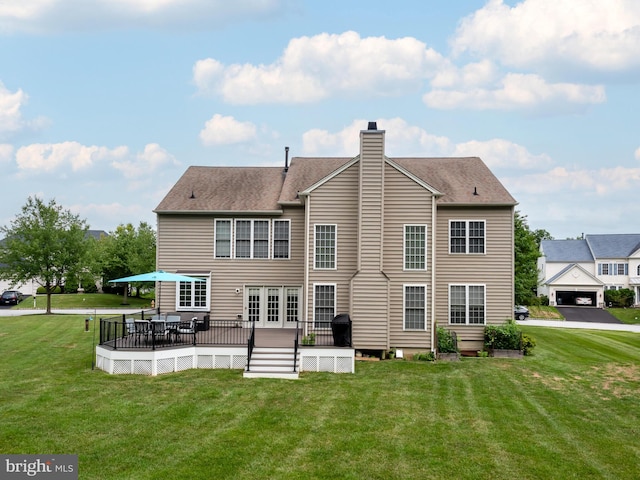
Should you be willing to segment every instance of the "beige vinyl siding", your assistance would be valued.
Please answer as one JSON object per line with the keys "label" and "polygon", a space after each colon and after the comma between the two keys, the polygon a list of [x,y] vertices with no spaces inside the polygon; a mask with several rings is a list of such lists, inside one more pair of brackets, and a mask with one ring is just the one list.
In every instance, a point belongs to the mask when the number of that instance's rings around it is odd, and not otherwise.
{"label": "beige vinyl siding", "polygon": [[[390,301],[389,316],[390,346],[409,348],[423,348],[427,349],[431,347],[431,313],[433,301],[431,297],[432,271],[432,249],[433,229],[431,223],[432,219],[433,197],[430,191],[387,164],[385,168],[384,255],[384,271],[390,281]],[[404,271],[404,228],[406,224],[426,225],[426,271]],[[426,327],[425,331],[404,330],[404,284],[426,285]]]}
{"label": "beige vinyl siding", "polygon": [[[304,281],[304,210],[300,208],[288,208],[280,217],[245,217],[250,218],[290,219],[290,259],[214,259],[214,219],[225,218],[218,215],[158,215],[158,250],[161,254],[158,259],[158,268],[170,271],[193,272],[211,272],[211,292],[210,307],[212,320],[221,320],[236,319],[238,314],[247,315],[243,310],[243,293],[245,285],[260,286],[302,286]],[[162,284],[161,301],[163,311],[175,310],[175,284]],[[236,289],[240,289],[240,293],[236,295]],[[236,216],[227,218],[242,218]]]}
{"label": "beige vinyl siding", "polygon": [[[439,207],[437,213],[436,270],[436,300],[435,311],[437,324],[457,332],[460,341],[482,341],[484,325],[475,326],[465,325],[449,325],[449,315],[448,308],[450,284],[480,284],[485,285],[486,302],[485,307],[486,324],[500,324],[513,317],[513,297],[514,293],[513,276],[513,207],[462,208],[448,207]],[[449,220],[485,220],[485,254],[449,254]]]}
{"label": "beige vinyl siding", "polygon": [[382,258],[385,246],[383,240],[385,190],[384,133],[379,131],[367,131],[361,133],[361,151],[359,167],[359,217],[358,222],[359,232],[358,271],[352,281],[352,294],[353,342],[356,347],[371,349],[389,349],[389,280],[383,272]]}
{"label": "beige vinyl siding", "polygon": [[[357,213],[358,169],[357,164],[350,167],[313,191],[307,200],[306,205],[309,210],[308,253],[308,277],[307,318],[310,322],[313,318],[313,284],[336,284],[336,314],[343,313],[350,313],[350,280],[356,271],[357,249]],[[324,270],[314,268],[314,256],[315,226],[320,224],[327,225],[336,225],[337,240],[336,245],[336,269]]]}

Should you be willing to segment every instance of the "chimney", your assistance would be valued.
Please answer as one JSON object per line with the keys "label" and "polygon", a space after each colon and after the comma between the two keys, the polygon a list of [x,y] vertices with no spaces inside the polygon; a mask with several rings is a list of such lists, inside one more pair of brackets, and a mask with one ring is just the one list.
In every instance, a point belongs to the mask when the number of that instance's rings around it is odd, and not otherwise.
{"label": "chimney", "polygon": [[377,130],[377,122],[373,121],[369,121],[371,122],[368,122],[368,126],[367,130]]}

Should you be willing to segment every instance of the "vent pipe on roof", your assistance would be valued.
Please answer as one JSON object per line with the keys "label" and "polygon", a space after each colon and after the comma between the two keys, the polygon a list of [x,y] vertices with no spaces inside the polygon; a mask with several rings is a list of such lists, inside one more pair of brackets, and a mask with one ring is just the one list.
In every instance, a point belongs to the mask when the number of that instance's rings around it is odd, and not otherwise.
{"label": "vent pipe on roof", "polygon": [[287,173],[289,167],[288,163],[289,147],[287,146],[285,146],[285,162],[284,173]]}
{"label": "vent pipe on roof", "polygon": [[371,122],[368,122],[368,130],[377,130],[377,122],[373,121],[369,121]]}
{"label": "vent pipe on roof", "polygon": [[193,190],[192,189],[191,196],[188,198],[192,199],[195,199],[196,198]]}
{"label": "vent pipe on roof", "polygon": [[477,191],[477,187],[474,186],[474,188],[473,195],[476,196],[480,194]]}

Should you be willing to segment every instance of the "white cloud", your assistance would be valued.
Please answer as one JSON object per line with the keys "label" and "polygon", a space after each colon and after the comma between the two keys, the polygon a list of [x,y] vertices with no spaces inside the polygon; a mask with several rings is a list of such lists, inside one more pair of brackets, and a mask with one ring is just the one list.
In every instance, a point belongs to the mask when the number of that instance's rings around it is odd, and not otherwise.
{"label": "white cloud", "polygon": [[438,89],[430,91],[423,96],[424,103],[431,108],[442,109],[453,109],[462,108],[480,110],[494,109],[499,110],[513,110],[517,109],[535,111],[572,112],[581,111],[588,105],[601,103],[605,101],[606,97],[603,86],[594,86],[566,83],[547,83],[541,76],[530,74],[520,74],[510,73],[503,77],[495,88],[473,88],[468,84],[466,89],[448,90]]}
{"label": "white cloud", "polygon": [[490,169],[505,168],[539,169],[548,167],[552,163],[552,159],[546,154],[533,154],[524,147],[504,139],[493,139],[486,141],[478,141],[474,140],[462,143],[456,145],[451,155],[457,157],[476,156],[481,157]]}
{"label": "white cloud", "polygon": [[137,154],[134,159],[127,155],[128,151],[124,146],[123,155],[119,155],[111,164],[116,169],[120,171],[128,179],[141,179],[148,178],[161,167],[169,165],[178,165],[179,163],[174,156],[155,143],[145,145],[144,152]]}
{"label": "white cloud", "polygon": [[[546,154],[533,154],[524,147],[504,139],[492,139],[485,141],[473,140],[456,144],[447,137],[432,134],[419,127],[410,125],[401,118],[377,119],[377,128],[386,131],[385,140],[385,153],[391,157],[415,156],[422,157],[455,157],[478,156],[492,169],[510,169],[514,168],[531,169],[547,169],[552,163],[552,159]],[[305,155],[314,156],[335,155],[354,156],[359,153],[359,132],[367,128],[367,122],[359,119],[340,131],[335,133],[317,129],[307,131],[303,135],[303,151]]]}
{"label": "white cloud", "polygon": [[126,154],[126,147],[119,147],[115,149],[109,149],[105,147],[91,146],[84,146],[77,142],[63,142],[55,144],[36,144],[20,147],[16,153],[16,161],[19,169],[23,171],[32,171],[42,173],[69,168],[73,171],[85,170],[107,159],[121,157]]}
{"label": "white cloud", "polygon": [[250,122],[241,122],[230,116],[224,116],[216,113],[211,119],[206,122],[205,127],[200,133],[200,138],[203,144],[207,146],[233,144],[246,142],[255,139],[256,135],[256,126]]}
{"label": "white cloud", "polygon": [[511,7],[500,0],[490,0],[485,6],[462,20],[452,41],[454,54],[465,52],[495,58],[505,65],[522,68],[550,66],[563,70],[572,67],[599,72],[623,72],[640,68],[640,57],[637,53],[637,47],[640,43],[640,2],[633,0],[588,1],[582,0],[524,0]]}
{"label": "white cloud", "polygon": [[236,0],[232,1],[224,0],[94,0],[90,1],[66,0],[12,0],[0,3],[0,32],[25,32],[34,33],[103,30],[113,28],[134,27],[187,29],[191,31],[195,29],[208,29],[222,26],[235,22],[267,18],[285,10],[291,4],[290,0]]}
{"label": "white cloud", "polygon": [[3,163],[9,162],[13,157],[14,148],[12,145],[8,144],[0,144],[0,164]]}
{"label": "white cloud", "polygon": [[269,65],[235,64],[225,66],[217,60],[209,58],[196,62],[193,71],[193,79],[201,94],[219,95],[227,102],[237,104],[276,103],[301,103],[318,101],[335,95],[366,96],[390,96],[404,94],[409,90],[419,90],[424,80],[433,77],[441,66],[447,64],[441,55],[414,38],[388,39],[384,37],[371,37],[361,38],[356,32],[351,31],[340,34],[323,33],[312,37],[301,37],[292,39],[279,59]]}
{"label": "white cloud", "polygon": [[637,150],[636,148],[635,154],[634,154],[636,159],[639,160],[640,160],[640,146]]}

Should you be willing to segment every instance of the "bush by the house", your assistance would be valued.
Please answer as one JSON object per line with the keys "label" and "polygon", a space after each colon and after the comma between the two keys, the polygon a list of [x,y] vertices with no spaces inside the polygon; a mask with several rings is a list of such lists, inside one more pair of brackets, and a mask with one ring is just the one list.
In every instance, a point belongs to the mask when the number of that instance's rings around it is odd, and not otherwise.
{"label": "bush by the house", "polygon": [[437,341],[437,351],[440,353],[458,353],[457,342],[457,338],[454,332],[448,330],[442,327],[438,326],[436,329]]}
{"label": "bush by the house", "polygon": [[625,289],[611,290],[605,290],[604,294],[605,304],[612,307],[621,308],[631,307],[634,303],[634,299],[635,295],[632,289],[624,288]]}
{"label": "bush by the house", "polygon": [[484,344],[486,349],[522,350],[522,333],[515,321],[509,321],[502,325],[489,325],[485,327],[484,334]]}
{"label": "bush by the house", "polygon": [[522,350],[524,355],[533,355],[532,351],[535,346],[536,346],[536,342],[534,338],[529,335],[523,333],[522,338]]}

